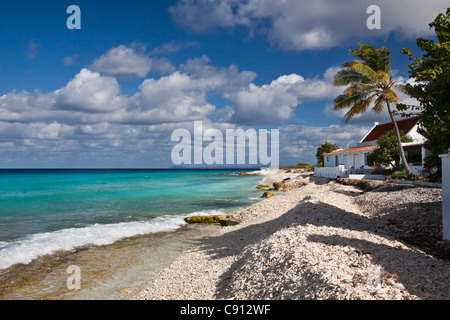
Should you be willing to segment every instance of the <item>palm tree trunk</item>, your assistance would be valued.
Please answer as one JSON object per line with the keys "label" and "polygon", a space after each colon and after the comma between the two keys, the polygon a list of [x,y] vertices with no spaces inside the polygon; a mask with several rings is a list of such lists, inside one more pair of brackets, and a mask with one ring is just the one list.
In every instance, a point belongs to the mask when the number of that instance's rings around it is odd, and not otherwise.
{"label": "palm tree trunk", "polygon": [[386,99],[387,108],[393,124],[394,125],[395,133],[396,133],[398,146],[401,159],[407,173],[408,179],[412,179],[412,172],[406,159],[403,147],[402,145],[400,133],[396,122],[393,115],[389,102]]}

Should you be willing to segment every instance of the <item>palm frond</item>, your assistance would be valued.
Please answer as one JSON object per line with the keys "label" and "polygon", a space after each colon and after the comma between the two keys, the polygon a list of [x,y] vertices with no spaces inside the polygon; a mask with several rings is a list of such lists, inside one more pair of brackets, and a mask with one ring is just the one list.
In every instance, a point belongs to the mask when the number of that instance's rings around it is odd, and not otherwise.
{"label": "palm frond", "polygon": [[391,103],[398,103],[398,99],[397,94],[390,88],[386,88],[388,89],[384,90],[384,95],[387,100]]}
{"label": "palm frond", "polygon": [[377,70],[382,70],[389,74],[391,70],[390,65],[391,58],[390,54],[390,50],[383,46],[379,49],[377,49],[378,57],[379,55],[378,62],[378,66]]}
{"label": "palm frond", "polygon": [[360,60],[360,61],[368,66],[374,70],[382,70],[390,74],[390,62],[391,58],[389,49],[383,47],[379,49],[375,49],[373,46],[365,44],[359,44],[359,49],[354,49],[350,50],[350,53]]}
{"label": "palm frond", "polygon": [[384,106],[384,102],[383,96],[380,95],[375,101],[374,105],[375,106],[371,109],[377,113],[379,113],[383,110]]}
{"label": "palm frond", "polygon": [[362,75],[367,78],[370,82],[368,83],[373,83],[377,82],[377,73],[371,68],[367,65],[362,63],[356,63],[351,66],[351,69]]}
{"label": "palm frond", "polygon": [[334,99],[334,107],[333,105],[334,110],[346,109],[347,108],[351,107],[355,104],[362,100],[364,98],[360,95],[352,95],[342,94],[340,95]]}
{"label": "palm frond", "polygon": [[340,95],[336,98],[334,100],[334,107],[333,105],[334,110],[339,110],[347,108],[352,108],[356,105],[367,99],[371,100],[373,96],[377,95],[376,94],[372,94],[369,92],[365,92],[367,93],[362,93],[351,95],[345,94],[345,93]]}
{"label": "palm frond", "polygon": [[389,49],[384,47],[377,49],[370,45],[360,44],[358,49],[349,50],[356,60],[341,64],[345,68],[337,72],[333,79],[333,84],[337,86],[348,86],[345,91],[334,100],[334,110],[349,109],[345,115],[346,123],[356,115],[365,112],[371,106],[375,112],[380,113],[383,109],[386,103],[398,103],[398,98],[392,87],[402,92],[406,90],[403,86],[393,86],[390,76],[390,61],[391,59]]}
{"label": "palm frond", "polygon": [[390,78],[390,74],[382,70],[378,70],[376,73],[377,79],[377,81],[381,83],[386,84],[389,82]]}
{"label": "palm frond", "polygon": [[348,95],[363,94],[367,94],[375,91],[379,91],[379,88],[374,84],[358,83],[356,83],[351,85],[343,92]]}
{"label": "palm frond", "polygon": [[371,103],[374,97],[374,95],[370,96],[365,98],[366,99],[362,99],[357,103],[355,103],[345,115],[345,121],[347,122],[354,117],[354,116],[365,112]]}
{"label": "palm frond", "polygon": [[343,86],[350,85],[356,83],[368,83],[372,82],[368,78],[352,69],[345,69],[338,71],[333,78],[333,84],[336,86]]}

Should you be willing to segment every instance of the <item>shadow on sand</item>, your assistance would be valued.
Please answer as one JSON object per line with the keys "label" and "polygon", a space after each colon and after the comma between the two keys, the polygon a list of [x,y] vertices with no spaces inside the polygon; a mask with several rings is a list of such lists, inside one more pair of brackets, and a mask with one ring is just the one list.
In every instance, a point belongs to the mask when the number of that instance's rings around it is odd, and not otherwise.
{"label": "shadow on sand", "polygon": [[[240,254],[239,259],[221,276],[216,297],[227,299],[233,298],[229,291],[233,273],[241,268],[250,256],[249,250],[244,250],[249,246],[260,242],[281,229],[296,226],[300,227],[309,224],[319,227],[325,226],[370,233],[393,241],[398,239],[384,227],[384,222],[371,219],[367,217],[343,210],[337,207],[321,202],[309,202],[306,198],[295,207],[277,218],[260,224],[251,225],[214,237],[205,240],[201,243],[206,249],[212,259]],[[370,255],[373,262],[381,266],[387,273],[394,274],[398,277],[398,281],[403,284],[409,293],[424,299],[429,299],[422,283],[415,283],[418,272],[425,283],[437,277],[434,264],[443,264],[442,260],[431,257],[418,250],[407,250],[373,242],[367,240],[346,238],[339,235],[326,236],[318,234],[308,236],[307,241],[321,243],[330,246],[348,246]],[[322,278],[320,274],[308,274],[308,269],[302,277],[318,283],[318,290],[326,289],[329,285]],[[442,287],[442,299],[450,298],[448,290],[448,274],[446,280],[441,283],[432,283],[436,287]],[[301,292],[307,290],[305,283],[298,283],[297,291]],[[251,297],[253,299],[264,299],[268,297],[262,296]],[[279,266],[271,266],[272,269]],[[419,260],[419,265],[415,264]],[[280,270],[284,267],[280,265]]]}

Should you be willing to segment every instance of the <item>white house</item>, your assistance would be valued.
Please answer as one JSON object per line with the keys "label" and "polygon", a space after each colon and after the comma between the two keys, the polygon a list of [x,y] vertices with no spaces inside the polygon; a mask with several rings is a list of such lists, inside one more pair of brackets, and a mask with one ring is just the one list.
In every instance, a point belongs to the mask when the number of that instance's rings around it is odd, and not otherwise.
{"label": "white house", "polygon": [[443,236],[443,240],[450,241],[450,149],[448,154],[444,154],[439,156],[442,160],[442,214]]}
{"label": "white house", "polygon": [[[380,124],[376,122],[370,130],[359,142],[356,146],[344,149],[339,149],[329,153],[324,153],[324,168],[315,168],[315,175],[334,178],[339,177],[346,177],[351,173],[367,173],[373,170],[373,166],[367,160],[367,155],[374,150],[378,148],[377,140],[384,135],[394,129],[393,123],[391,122]],[[418,116],[413,118],[402,119],[396,121],[398,128],[414,140],[410,143],[403,143],[403,147],[406,155],[410,162],[410,166],[413,172],[417,174],[422,172],[424,159],[427,152],[425,148],[426,143],[424,138],[417,131]]]}

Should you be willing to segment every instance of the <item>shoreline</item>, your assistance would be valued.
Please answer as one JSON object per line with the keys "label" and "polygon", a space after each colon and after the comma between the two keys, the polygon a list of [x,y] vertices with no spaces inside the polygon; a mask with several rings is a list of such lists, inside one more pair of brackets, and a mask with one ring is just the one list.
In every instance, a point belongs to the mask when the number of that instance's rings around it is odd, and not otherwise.
{"label": "shoreline", "polygon": [[[197,225],[181,224],[177,229],[169,231],[161,231],[124,237],[108,244],[89,244],[75,247],[69,250],[59,251],[41,255],[26,263],[17,263],[6,268],[0,270],[0,300],[45,299],[90,299],[119,299],[121,294],[133,286],[145,275],[152,274],[168,264],[183,250],[220,227],[216,225],[204,226]],[[69,275],[66,270],[69,265],[79,265],[81,270],[81,290],[68,290],[66,283]],[[229,209],[224,209],[223,213],[231,214],[234,210]],[[193,212],[194,215],[201,212]]]}
{"label": "shoreline", "polygon": [[[436,189],[383,184],[372,186],[369,191],[328,179],[315,177],[295,170],[284,170],[277,173],[265,174],[260,184],[271,184],[282,181],[289,188],[233,214],[232,217],[241,221],[239,225],[223,227],[201,241],[196,247],[185,250],[169,265],[146,279],[123,295],[120,299],[141,300],[214,300],[227,299],[247,300],[358,299],[407,300],[450,299],[450,260],[436,257],[432,248],[414,246],[414,224],[422,220],[421,210],[425,210],[430,228],[438,228],[435,220],[439,210],[435,203],[441,199],[441,191]],[[415,230],[421,244],[428,230]],[[419,210],[412,208],[419,196]],[[414,212],[414,218],[406,214]],[[394,208],[393,203],[402,203]]]}
{"label": "shoreline", "polygon": [[[79,247],[69,251],[61,251],[41,256],[26,264],[16,264],[6,269],[0,270],[0,300],[118,300],[122,294],[141,281],[143,277],[156,272],[167,266],[185,249],[195,244],[198,240],[211,234],[219,226],[191,226],[185,225],[173,231],[165,231],[123,238],[111,244],[99,245],[90,245]],[[81,271],[81,290],[70,290],[66,285],[69,275],[66,268],[73,265],[79,266]]]}
{"label": "shoreline", "polygon": [[[67,252],[42,257],[28,266],[17,266],[17,272],[0,282],[0,299],[33,299],[192,300],[234,300],[373,299],[450,299],[450,261],[436,257],[436,237],[428,239],[423,235],[435,232],[439,227],[436,217],[442,192],[438,189],[370,182],[354,184],[342,181],[316,177],[300,169],[272,171],[267,170],[241,173],[261,176],[258,185],[268,185],[260,190],[260,196],[268,189],[272,189],[275,195],[229,214],[230,218],[239,221],[239,225],[222,227],[217,224],[185,225],[175,231],[124,238],[108,245],[88,246]],[[78,263],[83,269],[81,291],[68,291],[66,267]],[[13,288],[9,295],[4,293],[5,285]],[[34,295],[26,291],[31,288],[39,293]],[[15,289],[9,280],[17,280]],[[417,214],[413,221],[409,213]],[[404,213],[408,213],[408,219],[404,219]]]}

